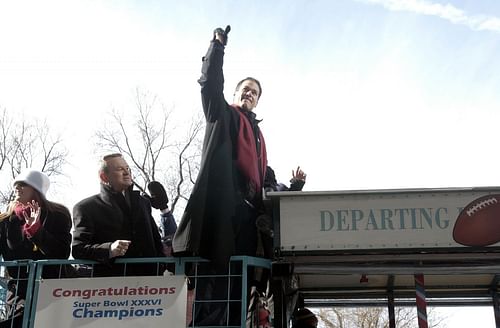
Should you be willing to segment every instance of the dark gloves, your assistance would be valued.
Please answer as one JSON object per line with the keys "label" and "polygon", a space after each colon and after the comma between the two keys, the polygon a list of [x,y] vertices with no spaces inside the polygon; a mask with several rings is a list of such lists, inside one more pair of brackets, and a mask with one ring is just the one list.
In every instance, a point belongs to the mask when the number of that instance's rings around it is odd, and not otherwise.
{"label": "dark gloves", "polygon": [[148,183],[147,187],[149,191],[150,195],[150,199],[151,205],[153,208],[161,210],[168,208],[168,202],[169,200],[165,190],[161,183],[160,183],[156,181],[151,181],[153,182]]}
{"label": "dark gloves", "polygon": [[292,191],[300,191],[302,190],[304,185],[305,185],[305,180],[295,179],[297,178],[292,178],[290,181],[291,184],[289,190]]}
{"label": "dark gloves", "polygon": [[216,28],[214,31],[213,41],[214,40],[218,40],[222,43],[221,44],[225,46],[227,43],[227,35],[230,31],[231,29],[230,25],[227,25],[224,31],[222,28]]}

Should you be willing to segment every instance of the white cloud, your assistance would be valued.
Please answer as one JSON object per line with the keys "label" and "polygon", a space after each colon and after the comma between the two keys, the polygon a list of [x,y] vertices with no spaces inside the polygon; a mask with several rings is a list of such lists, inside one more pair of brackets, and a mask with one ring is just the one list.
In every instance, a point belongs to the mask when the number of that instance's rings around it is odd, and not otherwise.
{"label": "white cloud", "polygon": [[392,11],[406,11],[424,15],[436,16],[449,21],[454,24],[464,25],[476,31],[490,31],[500,33],[500,18],[494,16],[482,15],[470,15],[465,11],[450,4],[441,4],[423,0],[362,0],[363,2],[379,4]]}

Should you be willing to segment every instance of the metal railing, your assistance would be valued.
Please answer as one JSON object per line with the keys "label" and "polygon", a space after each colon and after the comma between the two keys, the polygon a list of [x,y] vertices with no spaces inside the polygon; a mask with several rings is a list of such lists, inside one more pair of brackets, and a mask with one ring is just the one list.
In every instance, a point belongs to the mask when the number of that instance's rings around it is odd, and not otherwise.
{"label": "metal railing", "polygon": [[[134,266],[153,265],[157,268],[152,275],[163,276],[165,268],[173,275],[179,275],[188,277],[188,298],[193,302],[188,302],[187,316],[193,319],[185,325],[190,328],[196,328],[200,309],[207,307],[217,307],[224,308],[225,319],[223,324],[213,325],[203,325],[204,328],[217,327],[235,328],[245,327],[248,304],[248,291],[253,279],[255,270],[263,270],[269,272],[271,265],[271,261],[264,259],[245,256],[232,256],[227,271],[214,270],[208,261],[200,258],[192,257],[177,258],[173,257],[116,259],[113,265],[122,265],[122,276],[128,276],[128,269]],[[6,310],[18,304],[6,305],[6,296],[9,286],[25,286],[25,296],[22,290],[18,296],[24,296],[24,310],[22,322],[22,328],[30,328],[34,327],[40,284],[43,279],[82,278],[93,278],[96,266],[102,266],[102,264],[94,261],[76,260],[47,260],[29,261],[18,261],[0,262],[0,268],[5,268],[11,273],[10,277],[0,278],[0,319],[6,319],[9,315]],[[202,289],[208,284],[214,283],[218,286],[225,285],[224,290],[219,289],[217,294],[223,297],[206,298]],[[56,277],[44,278],[44,271],[47,267],[51,267],[51,272],[56,272]],[[9,327],[20,327],[12,322]],[[13,275],[16,271],[18,275]]]}
{"label": "metal railing", "polygon": [[4,321],[2,327],[19,327],[19,322],[22,322],[22,328],[28,328],[29,316],[29,311],[32,300],[35,278],[35,269],[36,263],[31,260],[20,260],[16,261],[1,261],[0,264],[2,274],[0,278],[1,282],[0,286],[2,298],[0,304],[0,320]]}

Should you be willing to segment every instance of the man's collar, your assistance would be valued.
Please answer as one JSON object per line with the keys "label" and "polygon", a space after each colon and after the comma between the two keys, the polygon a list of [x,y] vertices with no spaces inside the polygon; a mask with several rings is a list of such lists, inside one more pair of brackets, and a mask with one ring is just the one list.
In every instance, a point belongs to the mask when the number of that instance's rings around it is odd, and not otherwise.
{"label": "man's collar", "polygon": [[132,191],[133,187],[133,185],[122,192],[118,192],[114,190],[111,186],[101,183],[101,194],[102,198],[106,203],[111,204],[113,203],[112,199],[118,195],[122,196],[127,200],[131,196],[129,196]]}
{"label": "man's collar", "polygon": [[129,193],[133,191],[133,184],[132,184],[126,189],[122,191],[117,191],[112,188],[111,185],[107,184],[101,182],[101,190],[105,190],[107,192],[114,194],[120,194],[118,193],[124,194]]}
{"label": "man's collar", "polygon": [[254,121],[257,123],[259,123],[263,120],[261,119],[256,119],[256,114],[252,111],[246,110],[235,104],[234,104],[230,106],[237,110],[241,113],[245,115],[249,120]]}

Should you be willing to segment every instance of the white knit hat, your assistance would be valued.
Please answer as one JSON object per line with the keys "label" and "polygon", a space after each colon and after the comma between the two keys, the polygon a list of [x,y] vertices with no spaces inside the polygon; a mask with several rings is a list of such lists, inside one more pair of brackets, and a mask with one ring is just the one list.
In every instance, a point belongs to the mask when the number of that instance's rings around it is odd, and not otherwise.
{"label": "white knit hat", "polygon": [[50,185],[50,181],[47,175],[45,173],[35,170],[29,169],[24,171],[15,178],[13,185],[14,185],[18,182],[23,182],[34,188],[44,196],[48,190]]}

